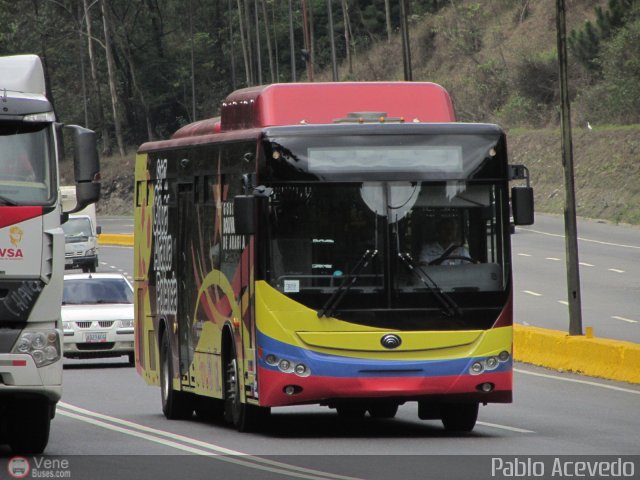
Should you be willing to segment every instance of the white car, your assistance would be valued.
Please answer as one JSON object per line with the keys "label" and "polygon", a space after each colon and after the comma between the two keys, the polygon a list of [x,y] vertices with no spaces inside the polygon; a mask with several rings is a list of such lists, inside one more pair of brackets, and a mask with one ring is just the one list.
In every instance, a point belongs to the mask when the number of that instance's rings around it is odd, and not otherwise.
{"label": "white car", "polygon": [[83,274],[67,274],[64,278],[64,289],[62,305],[62,318],[64,334],[64,356],[70,358],[89,358],[127,356],[131,365],[135,364],[134,347],[134,319],[133,288],[127,279],[121,274],[103,273],[85,273]]}

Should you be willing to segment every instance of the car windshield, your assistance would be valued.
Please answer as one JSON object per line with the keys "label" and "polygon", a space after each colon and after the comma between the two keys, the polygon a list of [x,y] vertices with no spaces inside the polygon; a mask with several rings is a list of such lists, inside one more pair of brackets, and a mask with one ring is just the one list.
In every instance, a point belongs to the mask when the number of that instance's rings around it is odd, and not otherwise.
{"label": "car windshield", "polygon": [[133,292],[131,287],[124,278],[92,278],[64,279],[63,304],[71,305],[78,304],[129,304],[133,303]]}

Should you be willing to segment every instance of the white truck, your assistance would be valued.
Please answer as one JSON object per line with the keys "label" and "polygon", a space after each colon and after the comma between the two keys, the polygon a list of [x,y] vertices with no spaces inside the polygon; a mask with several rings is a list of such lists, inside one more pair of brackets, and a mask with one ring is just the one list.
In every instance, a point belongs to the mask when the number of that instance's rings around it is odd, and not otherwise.
{"label": "white truck", "polygon": [[74,171],[76,187],[76,209],[80,210],[99,199],[99,168],[95,133],[82,127],[57,123],[55,114],[46,94],[44,73],[40,59],[34,55],[0,57],[0,443],[8,443],[14,453],[27,454],[42,453],[48,442],[51,420],[54,416],[56,405],[62,394],[62,365],[63,359],[61,314],[64,268],[64,235],[61,225],[67,214],[63,212],[59,190],[58,165],[64,150],[62,140],[65,132],[70,133],[74,152]]}
{"label": "white truck", "polygon": [[[83,209],[68,216],[67,221],[62,226],[65,237],[65,269],[81,269],[85,272],[95,272],[98,266],[98,246],[97,237],[101,232],[101,226],[97,226],[95,204],[90,204]],[[76,208],[76,191],[75,186],[60,186],[63,211],[70,211]]]}

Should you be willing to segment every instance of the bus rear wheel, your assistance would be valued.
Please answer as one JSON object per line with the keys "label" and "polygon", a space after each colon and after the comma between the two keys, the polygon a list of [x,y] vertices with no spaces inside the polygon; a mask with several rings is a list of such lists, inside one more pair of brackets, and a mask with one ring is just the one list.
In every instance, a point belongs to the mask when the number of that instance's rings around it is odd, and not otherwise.
{"label": "bus rear wheel", "polygon": [[191,418],[194,410],[193,403],[191,397],[184,392],[175,391],[172,386],[174,377],[173,370],[173,363],[171,357],[171,352],[168,335],[166,334],[162,336],[160,352],[160,376],[162,407],[163,413],[167,419],[186,419]]}
{"label": "bus rear wheel", "polygon": [[446,430],[452,432],[471,432],[476,424],[479,407],[479,403],[462,403],[458,404],[443,404],[441,408],[441,420]]}
{"label": "bus rear wheel", "polygon": [[225,383],[224,418],[229,423],[233,424],[239,432],[255,431],[261,428],[268,417],[271,409],[247,404],[241,402],[238,362],[234,351],[225,366]]}

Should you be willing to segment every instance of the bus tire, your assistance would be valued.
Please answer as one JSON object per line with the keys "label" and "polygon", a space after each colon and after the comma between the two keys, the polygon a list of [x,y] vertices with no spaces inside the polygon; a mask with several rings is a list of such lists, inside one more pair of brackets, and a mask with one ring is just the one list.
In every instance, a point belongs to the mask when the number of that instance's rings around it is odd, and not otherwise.
{"label": "bus tire", "polygon": [[162,409],[166,418],[171,420],[182,419],[188,419],[192,417],[194,409],[192,399],[187,393],[174,390],[172,386],[173,382],[173,363],[171,360],[171,352],[168,335],[164,334],[161,339],[160,354],[160,378]]}
{"label": "bus tire", "polygon": [[52,414],[52,407],[46,399],[29,399],[20,402],[10,420],[9,441],[10,448],[14,454],[41,454],[45,449],[47,445],[49,437]]}
{"label": "bus tire", "polygon": [[394,418],[397,413],[398,409],[398,404],[393,402],[381,402],[372,405],[368,407],[368,412],[372,418],[387,419]]}
{"label": "bus tire", "polygon": [[479,405],[476,401],[476,403],[443,404],[441,408],[441,420],[446,430],[452,432],[471,432],[473,429],[477,420]]}
{"label": "bus tire", "polygon": [[267,419],[270,413],[270,409],[247,404],[241,402],[239,375],[237,358],[233,349],[225,366],[224,388],[225,386],[224,418],[228,423],[232,423],[238,431],[243,432],[254,431],[259,430]]}

